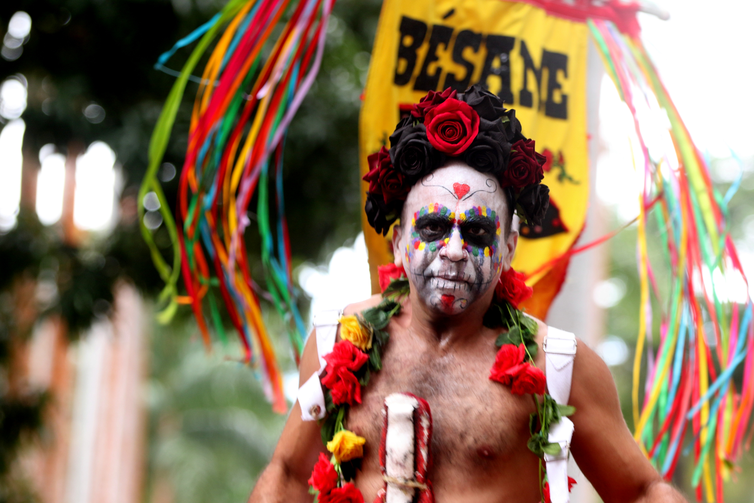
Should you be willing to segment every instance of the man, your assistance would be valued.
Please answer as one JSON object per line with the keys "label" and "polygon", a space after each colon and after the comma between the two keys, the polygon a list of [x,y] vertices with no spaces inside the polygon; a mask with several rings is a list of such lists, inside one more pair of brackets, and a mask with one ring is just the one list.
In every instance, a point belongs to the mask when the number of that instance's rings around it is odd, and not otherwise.
{"label": "man", "polygon": [[[391,139],[392,148],[370,158],[368,216],[377,230],[385,232],[394,218],[402,217],[392,232],[395,264],[406,271],[411,291],[387,327],[389,339],[382,354],[382,367],[361,390],[361,400],[351,403],[345,422],[349,431],[366,440],[360,468],[352,482],[366,501],[371,502],[385,486],[380,449],[383,424],[383,401],[394,392],[407,392],[424,399],[432,409],[433,431],[431,446],[432,463],[427,474],[436,502],[541,502],[540,459],[529,450],[529,416],[537,410],[531,396],[516,393],[490,377],[501,329],[485,322],[501,274],[509,270],[519,234],[510,227],[514,204],[523,218],[536,222],[544,213],[547,191],[541,183],[541,162],[530,141],[523,137],[513,111],[505,111],[496,97],[474,87],[463,95],[430,93],[398,127]],[[575,357],[569,404],[576,408],[571,418],[575,426],[570,449],[580,467],[605,502],[683,502],[683,498],[660,477],[639,450],[623,420],[611,374],[600,358],[581,342]],[[321,452],[330,455],[320,439],[320,424],[302,420],[301,405],[296,402],[268,468],[261,475],[250,502],[288,502],[311,501],[308,479]],[[301,385],[321,368],[315,335],[307,343],[301,363]],[[344,314],[355,314],[380,304],[380,295],[345,308]],[[536,343],[541,348],[549,328],[537,320]],[[530,362],[539,369],[545,369],[545,354],[537,351]]]}

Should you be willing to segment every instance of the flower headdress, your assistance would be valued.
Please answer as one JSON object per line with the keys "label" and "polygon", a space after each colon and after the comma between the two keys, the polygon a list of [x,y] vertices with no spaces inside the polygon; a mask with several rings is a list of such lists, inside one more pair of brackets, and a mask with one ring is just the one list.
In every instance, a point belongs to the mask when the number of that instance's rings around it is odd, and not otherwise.
{"label": "flower headdress", "polygon": [[502,187],[507,189],[510,197],[509,201],[520,217],[529,224],[540,225],[549,204],[549,188],[541,184],[545,157],[535,151],[534,142],[523,136],[520,123],[515,116],[515,110],[506,110],[499,97],[485,90],[478,84],[461,93],[449,88],[441,93],[431,91],[414,106],[409,115],[400,121],[390,138],[390,150],[384,147],[368,157],[369,171],[363,178],[369,185],[365,209],[369,223],[378,233],[386,234],[391,224],[400,217],[403,205],[412,186],[422,178],[443,165],[448,158],[458,158],[480,172],[493,174]]}

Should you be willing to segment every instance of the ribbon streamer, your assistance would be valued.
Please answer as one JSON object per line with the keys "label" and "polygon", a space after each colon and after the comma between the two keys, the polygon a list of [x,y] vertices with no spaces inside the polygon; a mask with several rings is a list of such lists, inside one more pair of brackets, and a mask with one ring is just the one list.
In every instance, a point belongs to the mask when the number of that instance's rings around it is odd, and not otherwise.
{"label": "ribbon streamer", "polygon": [[[221,300],[244,348],[243,360],[257,370],[274,411],[283,412],[287,409],[277,357],[263,319],[258,294],[268,298],[283,317],[297,364],[303,347],[304,324],[298,310],[292,279],[290,249],[282,187],[283,147],[288,126],[312,84],[321,64],[327,25],[334,0],[302,0],[292,6],[290,0],[231,0],[220,13],[182,40],[159,58],[156,68],[175,74],[165,66],[176,50],[196,42],[196,46],[179,74],[159,119],[150,144],[148,171],[141,186],[139,201],[151,190],[157,195],[163,220],[174,245],[172,266],[164,260],[153,239],[152,232],[142,224],[142,232],[166,286],[159,298],[166,306],[158,318],[167,323],[179,304],[190,304],[207,348],[211,347],[210,325],[222,341],[226,338],[219,306]],[[191,118],[185,161],[180,174],[177,208],[174,219],[156,177],[183,94],[189,80],[199,84]],[[265,289],[260,288],[251,277],[244,232],[252,220],[248,210],[254,195],[258,196],[255,218],[260,237]],[[191,75],[199,60],[209,52],[208,59],[201,77]],[[187,295],[178,295],[179,275]],[[270,37],[273,32],[282,32],[276,39]]]}

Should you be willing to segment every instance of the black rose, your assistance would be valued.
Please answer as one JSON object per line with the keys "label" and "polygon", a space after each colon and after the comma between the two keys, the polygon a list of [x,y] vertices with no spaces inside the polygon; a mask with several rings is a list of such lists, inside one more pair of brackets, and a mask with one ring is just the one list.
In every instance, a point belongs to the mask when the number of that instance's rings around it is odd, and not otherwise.
{"label": "black rose", "polygon": [[367,193],[367,197],[365,205],[365,211],[368,222],[375,230],[379,234],[386,235],[391,225],[399,218],[404,202],[399,200],[393,201],[387,204],[384,202],[384,198],[379,194],[373,193]]}
{"label": "black rose", "polygon": [[463,94],[458,95],[458,98],[464,101],[474,109],[481,118],[493,121],[499,119],[503,114],[505,110],[502,100],[496,95],[486,90],[479,83],[467,89]]}
{"label": "black rose", "polygon": [[390,137],[391,147],[389,151],[392,165],[412,182],[444,163],[444,155],[433,148],[427,139],[426,128],[423,124],[408,124],[396,130]]}
{"label": "black rose", "polygon": [[511,146],[502,132],[495,130],[488,131],[480,131],[472,144],[463,155],[464,161],[470,166],[481,172],[488,173],[493,173],[497,178],[504,171],[508,163]]}
{"label": "black rose", "polygon": [[549,206],[549,189],[546,185],[540,184],[533,184],[525,187],[516,197],[516,204],[519,210],[519,215],[525,219],[529,225],[541,226],[545,215]]}

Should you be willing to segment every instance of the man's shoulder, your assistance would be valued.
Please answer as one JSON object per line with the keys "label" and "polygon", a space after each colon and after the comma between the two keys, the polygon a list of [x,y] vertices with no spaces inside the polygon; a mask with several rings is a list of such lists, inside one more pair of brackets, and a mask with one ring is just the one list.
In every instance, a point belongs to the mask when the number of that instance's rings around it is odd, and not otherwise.
{"label": "man's shoulder", "polygon": [[351,315],[359,313],[367,309],[377,306],[382,300],[381,294],[375,294],[368,298],[367,299],[349,304],[343,309],[343,315]]}

